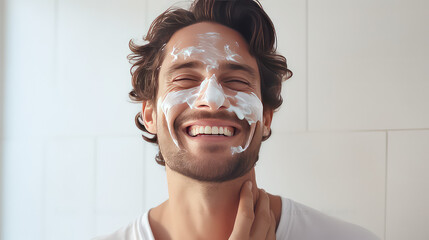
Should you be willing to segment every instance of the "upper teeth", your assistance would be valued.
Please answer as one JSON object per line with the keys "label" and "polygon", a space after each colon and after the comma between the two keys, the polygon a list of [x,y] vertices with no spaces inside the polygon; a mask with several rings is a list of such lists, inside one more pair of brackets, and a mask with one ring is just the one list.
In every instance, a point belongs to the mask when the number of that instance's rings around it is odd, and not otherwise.
{"label": "upper teeth", "polygon": [[189,133],[191,136],[195,136],[199,134],[204,134],[219,135],[232,136],[234,131],[234,129],[233,127],[229,127],[207,126],[191,126],[189,129]]}

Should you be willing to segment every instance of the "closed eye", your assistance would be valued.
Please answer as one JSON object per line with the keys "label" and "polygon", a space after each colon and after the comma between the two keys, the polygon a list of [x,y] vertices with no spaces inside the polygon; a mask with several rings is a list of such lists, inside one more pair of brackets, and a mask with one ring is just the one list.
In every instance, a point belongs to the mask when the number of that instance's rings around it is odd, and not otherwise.
{"label": "closed eye", "polygon": [[188,81],[199,81],[194,79],[188,78],[181,78],[179,79],[174,79],[173,82]]}
{"label": "closed eye", "polygon": [[175,85],[181,88],[189,88],[197,86],[201,83],[200,82],[198,79],[194,78],[184,77],[180,77],[182,78],[177,78],[172,81]]}
{"label": "closed eye", "polygon": [[250,85],[247,81],[235,79],[231,80],[224,81],[227,83],[236,83]]}
{"label": "closed eye", "polygon": [[223,80],[223,85],[228,88],[233,90],[240,91],[248,91],[251,86],[249,82],[245,80],[235,79],[229,79],[224,81]]}

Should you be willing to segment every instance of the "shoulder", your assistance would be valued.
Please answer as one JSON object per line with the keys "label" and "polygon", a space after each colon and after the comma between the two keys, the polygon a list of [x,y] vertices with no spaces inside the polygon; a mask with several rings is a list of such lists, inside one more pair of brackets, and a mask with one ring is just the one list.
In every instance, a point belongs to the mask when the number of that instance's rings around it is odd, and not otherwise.
{"label": "shoulder", "polygon": [[282,198],[282,214],[278,231],[280,231],[278,234],[283,234],[281,237],[278,235],[278,239],[299,239],[318,240],[322,239],[337,240],[381,240],[377,236],[364,228],[354,224],[346,222],[336,218],[327,215],[319,211],[289,199]]}
{"label": "shoulder", "polygon": [[107,235],[97,237],[92,239],[93,240],[152,240],[154,239],[151,231],[148,219],[148,212],[147,212],[128,225],[123,227],[112,233]]}

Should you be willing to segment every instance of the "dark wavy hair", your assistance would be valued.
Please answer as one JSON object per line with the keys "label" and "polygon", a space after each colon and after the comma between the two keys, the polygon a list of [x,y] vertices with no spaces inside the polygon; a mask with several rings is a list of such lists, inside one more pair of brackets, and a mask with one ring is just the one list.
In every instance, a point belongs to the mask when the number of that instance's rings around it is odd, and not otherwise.
{"label": "dark wavy hair", "polygon": [[[146,36],[142,39],[147,43],[140,45],[136,44],[132,39],[128,44],[132,52],[128,57],[131,65],[132,84],[133,88],[129,95],[130,99],[137,102],[152,100],[155,105],[158,86],[159,71],[165,55],[163,49],[174,33],[183,28],[199,22],[215,22],[231,28],[240,33],[249,45],[249,52],[256,59],[260,74],[261,83],[262,101],[264,108],[275,110],[279,108],[283,101],[281,94],[282,81],[287,80],[292,76],[292,72],[288,69],[285,57],[276,53],[276,35],[274,25],[262,7],[258,0],[196,0],[188,10],[180,8],[169,8],[153,21]],[[135,122],[138,128],[144,131],[143,137],[146,141],[157,144],[157,136],[149,133],[141,121],[140,111],[135,118]],[[157,164],[165,165],[163,158],[160,151],[156,157]],[[271,134],[271,130],[269,135],[262,140],[266,140]]]}

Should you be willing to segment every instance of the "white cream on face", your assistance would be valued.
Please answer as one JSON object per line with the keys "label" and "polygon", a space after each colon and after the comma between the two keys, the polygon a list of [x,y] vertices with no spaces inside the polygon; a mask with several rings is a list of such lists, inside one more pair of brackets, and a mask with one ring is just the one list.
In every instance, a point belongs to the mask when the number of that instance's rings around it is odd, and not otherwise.
{"label": "white cream on face", "polygon": [[[263,107],[261,102],[257,95],[252,92],[248,93],[231,90],[230,88],[227,94],[218,82],[215,74],[208,74],[212,69],[218,69],[220,61],[239,62],[243,57],[231,50],[230,45],[225,44],[222,51],[216,47],[216,43],[220,38],[220,33],[209,32],[197,35],[198,41],[197,46],[192,46],[184,48],[174,47],[170,54],[173,62],[177,61],[179,58],[185,60],[189,58],[202,62],[206,66],[207,78],[198,86],[188,89],[170,92],[163,98],[159,98],[158,105],[164,113],[170,134],[176,146],[180,148],[177,138],[175,134],[173,124],[178,115],[188,107],[192,109],[196,108],[198,103],[202,102],[217,110],[223,105],[227,111],[235,113],[239,120],[245,119],[250,124],[250,131],[249,136],[244,146],[235,146],[231,147],[231,153],[233,154],[245,151],[253,138],[257,121],[261,122]],[[234,43],[238,48],[238,42]]]}
{"label": "white cream on face", "polygon": [[[194,59],[197,59],[206,65],[206,71],[208,72],[213,69],[218,69],[220,60],[225,60],[234,62],[238,62],[239,59],[241,59],[241,56],[231,51],[230,45],[226,44],[223,52],[218,49],[215,44],[220,38],[220,34],[215,32],[210,32],[202,34],[197,34],[198,44],[197,46],[192,46],[180,49],[174,46],[170,54],[173,58],[172,62],[176,61],[180,56],[185,60],[191,57]],[[239,46],[237,42],[234,43],[237,47]]]}

